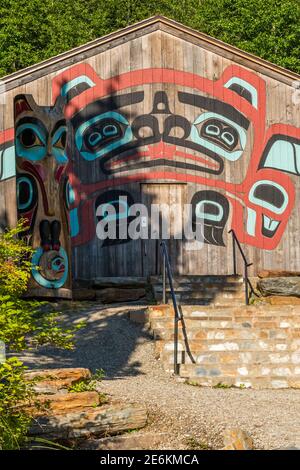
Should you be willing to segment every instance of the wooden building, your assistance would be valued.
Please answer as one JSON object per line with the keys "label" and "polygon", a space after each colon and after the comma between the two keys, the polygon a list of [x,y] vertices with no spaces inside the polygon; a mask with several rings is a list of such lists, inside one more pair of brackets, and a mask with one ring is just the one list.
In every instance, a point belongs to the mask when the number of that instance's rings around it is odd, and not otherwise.
{"label": "wooden building", "polygon": [[[102,276],[146,276],[160,272],[159,239],[101,240],[96,235],[97,224],[106,217],[97,209],[122,198],[125,205],[118,204],[117,231],[125,215],[128,224],[138,217],[129,211],[133,204],[142,203],[150,209],[152,204],[191,204],[193,227],[201,226],[204,243],[197,246],[187,240],[172,239],[168,242],[174,272],[181,274],[226,274],[232,272],[232,246],[228,231],[232,228],[253,264],[252,275],[262,268],[300,270],[300,112],[299,75],[163,17],[154,17],[7,76],[1,81],[5,88],[0,111],[0,226],[13,225],[19,216],[29,219],[31,241],[36,250],[34,263],[41,268],[33,272],[32,288],[69,289],[72,279],[91,279]],[[181,231],[183,210],[170,214],[171,234]]]}

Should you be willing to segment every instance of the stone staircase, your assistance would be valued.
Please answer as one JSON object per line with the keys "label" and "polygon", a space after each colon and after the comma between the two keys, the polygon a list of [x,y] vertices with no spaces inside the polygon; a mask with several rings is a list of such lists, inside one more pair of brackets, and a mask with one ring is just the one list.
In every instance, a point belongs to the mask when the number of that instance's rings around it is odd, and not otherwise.
{"label": "stone staircase", "polygon": [[[227,304],[217,306],[216,302],[212,305],[180,305],[184,320],[179,322],[178,360],[180,376],[195,385],[219,387],[264,388],[300,388],[300,305],[275,306],[268,304],[260,304],[248,306],[236,304],[239,297],[233,298],[228,297],[227,285],[231,283],[231,279],[226,285],[226,290],[212,298],[219,299],[223,294]],[[172,304],[149,306],[142,319],[135,314],[131,320],[148,322],[155,341],[155,350],[166,371],[172,373],[174,361],[174,314]],[[207,300],[201,293],[200,301]]]}
{"label": "stone staircase", "polygon": [[[176,275],[173,280],[177,301],[182,305],[213,305],[217,306],[234,305],[241,305],[244,301],[244,289],[243,278],[238,275],[180,275]],[[162,276],[152,276],[150,279],[155,300],[161,304],[163,296],[162,281]],[[167,283],[167,299],[171,299],[168,281]]]}

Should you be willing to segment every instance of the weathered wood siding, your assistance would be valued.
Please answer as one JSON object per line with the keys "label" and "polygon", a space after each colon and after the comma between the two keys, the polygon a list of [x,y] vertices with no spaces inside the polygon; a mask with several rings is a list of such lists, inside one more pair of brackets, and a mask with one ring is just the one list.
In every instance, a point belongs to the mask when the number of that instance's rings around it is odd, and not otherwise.
{"label": "weathered wood siding", "polygon": [[[6,106],[2,109],[2,130],[14,129],[13,97],[21,93],[32,95],[38,106],[53,105],[60,91],[69,99],[63,104],[68,130],[68,173],[72,191],[69,207],[72,229],[73,278],[154,274],[160,270],[157,243],[140,240],[111,244],[104,243],[96,237],[97,218],[95,212],[99,204],[108,202],[122,194],[128,197],[129,204],[143,202],[148,206],[156,202],[193,203],[195,224],[200,211],[204,212],[204,243],[201,249],[189,251],[185,242],[173,241],[170,246],[174,271],[187,274],[232,273],[232,249],[229,229],[234,229],[248,257],[253,262],[252,275],[262,268],[300,270],[300,212],[300,105],[294,83],[297,77],[288,72],[245,56],[215,41],[209,42],[171,24],[156,23],[119,36],[104,44],[33,72],[31,77],[7,83]],[[0,185],[0,204],[1,222],[5,214],[11,224],[15,219],[15,180],[11,178]],[[106,124],[108,133],[120,132],[105,142],[103,130]]]}

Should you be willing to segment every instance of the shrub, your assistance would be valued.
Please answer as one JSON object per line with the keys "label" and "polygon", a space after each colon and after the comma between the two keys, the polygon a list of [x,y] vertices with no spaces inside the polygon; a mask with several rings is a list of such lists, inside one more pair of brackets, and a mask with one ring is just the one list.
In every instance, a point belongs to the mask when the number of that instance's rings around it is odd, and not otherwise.
{"label": "shrub", "polygon": [[[61,326],[57,317],[57,313],[53,313],[46,302],[24,300],[20,297],[26,290],[31,268],[30,258],[33,250],[27,244],[22,235],[26,230],[25,222],[21,221],[15,229],[0,234],[0,341],[5,342],[7,353],[17,352],[40,345],[47,344],[66,349],[74,348],[73,340],[75,331],[82,327],[82,322],[71,328]],[[24,443],[31,419],[19,404],[34,400],[33,384],[25,381],[24,376],[25,367],[22,362],[15,357],[11,357],[0,366],[0,449],[18,449]]]}

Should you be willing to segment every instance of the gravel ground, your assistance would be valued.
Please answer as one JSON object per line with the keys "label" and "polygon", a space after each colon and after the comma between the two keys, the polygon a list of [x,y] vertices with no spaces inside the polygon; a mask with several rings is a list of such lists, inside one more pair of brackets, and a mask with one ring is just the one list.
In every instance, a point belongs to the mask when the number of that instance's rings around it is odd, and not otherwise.
{"label": "gravel ground", "polygon": [[294,446],[300,447],[300,390],[263,390],[259,391],[232,389],[214,389],[193,386],[180,382],[163,371],[160,362],[154,358],[154,346],[146,329],[129,321],[127,317],[128,310],[142,308],[138,306],[116,306],[109,308],[99,305],[81,302],[73,304],[66,316],[70,322],[85,318],[88,326],[79,332],[75,351],[60,351],[48,348],[41,348],[37,351],[25,354],[22,358],[31,368],[78,367],[88,367],[93,371],[102,368],[107,375],[101,385],[102,390],[118,399],[143,403],[149,410],[149,424],[144,432],[165,433],[158,448],[170,449],[199,448],[211,448],[216,449],[222,447],[222,433],[226,426],[233,427],[237,426],[249,432],[257,449],[267,449],[286,448]]}

